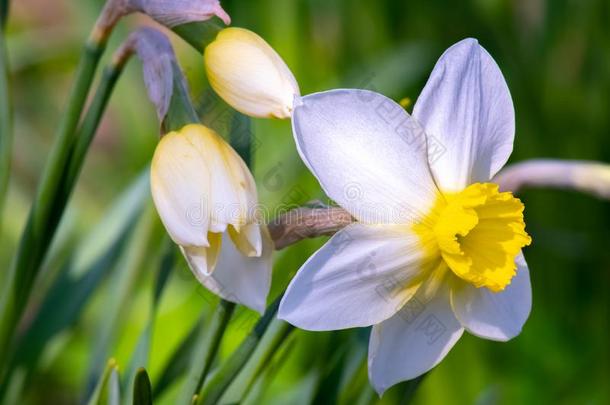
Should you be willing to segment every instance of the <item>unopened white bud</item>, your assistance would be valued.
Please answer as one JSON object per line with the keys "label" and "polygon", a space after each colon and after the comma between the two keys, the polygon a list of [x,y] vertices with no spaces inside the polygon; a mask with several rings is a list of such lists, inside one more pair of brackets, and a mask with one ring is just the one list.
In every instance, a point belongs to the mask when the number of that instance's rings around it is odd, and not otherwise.
{"label": "unopened white bud", "polygon": [[227,103],[237,110],[249,116],[268,118],[291,118],[294,97],[300,95],[298,85],[292,73],[280,56],[259,36],[253,32],[242,28],[226,28],[219,32],[215,40],[206,47],[204,54],[204,60],[207,74],[211,86]]}

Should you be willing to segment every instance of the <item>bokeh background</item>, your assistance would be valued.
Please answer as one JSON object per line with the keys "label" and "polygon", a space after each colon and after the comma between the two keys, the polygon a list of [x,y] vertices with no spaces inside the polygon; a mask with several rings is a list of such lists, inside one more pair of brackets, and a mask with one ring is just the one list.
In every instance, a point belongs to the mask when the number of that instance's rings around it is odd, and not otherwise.
{"label": "bokeh background", "polygon": [[[233,25],[257,31],[280,53],[297,77],[303,94],[339,87],[371,88],[397,100],[407,97],[415,101],[436,60],[447,47],[466,37],[475,37],[493,55],[505,75],[514,100],[517,124],[515,148],[510,163],[540,157],[610,161],[610,3],[606,0],[469,0],[461,2],[434,0],[424,2],[347,0],[222,0],[223,6],[233,18]],[[208,319],[217,300],[198,285],[180,258],[157,307],[152,307],[152,293],[166,239],[151,204],[145,173],[160,132],[153,106],[147,100],[138,60],[133,60],[120,79],[44,269],[22,328],[27,337],[20,349],[22,403],[79,403],[110,356],[125,370],[146,327],[154,328],[148,368],[154,387],[159,385],[170,358],[200,318]],[[495,343],[465,335],[447,357],[423,381],[413,400],[416,404],[610,403],[610,202],[571,192],[536,189],[522,192],[528,229],[535,242],[524,252],[531,269],[534,302],[532,313],[521,335],[509,343]],[[72,81],[80,49],[102,5],[103,1],[21,0],[13,2],[8,34],[16,124],[10,191],[2,218],[0,264],[6,270],[16,245]],[[368,330],[327,333],[295,332],[275,359],[270,372],[249,392],[249,402],[270,404],[343,403],[377,403],[366,381],[365,355]],[[297,156],[288,122],[253,120],[254,166],[261,202],[270,208],[326,198]],[[207,103],[210,99],[200,55],[173,35],[173,40],[194,100],[207,115],[204,119],[216,125]],[[273,295],[277,295],[307,257],[325,240],[308,240],[275,254]],[[253,313],[239,309],[221,349],[223,359],[232,352],[257,318]],[[138,15],[122,21],[109,44],[109,55],[135,26],[154,23]],[[160,403],[173,404],[181,387],[180,377],[163,389]],[[391,389],[379,403],[400,403],[405,387]],[[227,403],[244,388],[237,381],[223,401]]]}

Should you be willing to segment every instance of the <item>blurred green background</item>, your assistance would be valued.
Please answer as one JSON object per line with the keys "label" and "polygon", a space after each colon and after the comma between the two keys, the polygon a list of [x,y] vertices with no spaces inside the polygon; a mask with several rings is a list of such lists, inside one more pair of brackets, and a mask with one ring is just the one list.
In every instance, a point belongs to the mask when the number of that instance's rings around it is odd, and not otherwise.
{"label": "blurred green background", "polygon": [[[395,99],[417,98],[436,60],[447,47],[466,37],[476,37],[498,62],[510,87],[516,109],[517,131],[512,162],[541,157],[610,161],[610,1],[489,0],[447,1],[227,0],[221,2],[233,19],[233,24],[258,32],[279,52],[293,71],[304,94],[339,87],[371,88]],[[134,348],[147,325],[154,326],[148,370],[155,388],[170,357],[200,317],[208,318],[217,300],[199,286],[180,257],[156,310],[150,308],[159,259],[164,251],[164,231],[150,203],[147,185],[142,181],[118,207],[115,201],[146,169],[160,132],[153,106],[147,101],[139,63],[134,60],[120,79],[40,279],[22,327],[29,337],[19,350],[23,369],[15,378],[20,379],[24,403],[78,403],[110,356],[116,358],[123,373],[128,369]],[[526,222],[534,243],[524,252],[531,271],[534,301],[532,313],[521,335],[509,343],[495,343],[465,335],[442,363],[427,376],[413,398],[417,404],[610,403],[610,202],[565,191],[531,190],[520,195],[526,206]],[[71,84],[80,49],[101,8],[103,1],[21,0],[13,3],[8,31],[16,121],[10,190],[2,219],[0,262],[6,270],[16,245]],[[365,371],[367,330],[330,333],[295,332],[277,358],[281,359],[249,395],[251,403],[294,404],[334,402],[335,394],[346,404],[369,395]],[[272,209],[282,204],[300,204],[325,196],[297,156],[288,122],[253,120],[254,168],[261,202]],[[275,254],[273,297],[279,293],[306,258],[325,240],[309,240]],[[193,98],[204,110],[210,97],[200,55],[173,36],[180,63],[188,78]],[[221,349],[223,358],[233,351],[257,317],[239,308]],[[154,23],[138,15],[124,20],[113,35],[105,60],[135,26]],[[161,403],[173,404],[182,384],[179,378],[164,391]],[[400,403],[401,386],[390,390],[380,403]],[[238,382],[224,399],[228,404],[243,389]],[[119,248],[111,245],[118,234],[126,234]],[[50,325],[64,319],[66,327],[55,331]],[[112,253],[100,263],[96,260],[106,252]],[[203,117],[214,126],[214,116]]]}

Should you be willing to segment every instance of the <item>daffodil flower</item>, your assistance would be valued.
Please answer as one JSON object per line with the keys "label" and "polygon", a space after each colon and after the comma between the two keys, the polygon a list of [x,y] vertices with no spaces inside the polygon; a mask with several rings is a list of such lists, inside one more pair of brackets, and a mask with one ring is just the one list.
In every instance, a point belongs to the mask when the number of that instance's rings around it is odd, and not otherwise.
{"label": "daffodil flower", "polygon": [[178,244],[196,278],[211,291],[227,300],[245,305],[262,313],[265,307],[267,295],[270,287],[272,242],[265,227],[259,224],[256,217],[257,193],[253,177],[246,165],[236,152],[214,131],[202,125],[192,124],[162,137],[154,153],[151,169],[151,188],[154,202],[161,219],[173,241]]}
{"label": "daffodil flower", "polygon": [[514,109],[508,88],[498,67],[490,55],[474,39],[466,39],[449,48],[438,61],[410,117],[401,106],[380,94],[363,90],[333,90],[309,95],[296,100],[292,118],[293,130],[300,155],[328,195],[356,218],[357,222],[337,233],[303,265],[287,289],[279,310],[279,317],[303,329],[320,331],[372,326],[369,347],[369,379],[380,394],[399,381],[412,379],[426,372],[439,363],[466,330],[482,338],[504,341],[518,335],[530,312],[531,294],[528,268],[520,250],[531,242],[525,228],[522,203],[510,193],[501,191],[490,181],[507,160],[512,150],[514,135]]}

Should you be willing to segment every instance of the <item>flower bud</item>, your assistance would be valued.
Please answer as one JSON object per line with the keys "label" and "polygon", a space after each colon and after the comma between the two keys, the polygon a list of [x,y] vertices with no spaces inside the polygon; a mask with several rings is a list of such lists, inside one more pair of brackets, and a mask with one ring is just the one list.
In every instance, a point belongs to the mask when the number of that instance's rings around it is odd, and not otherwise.
{"label": "flower bud", "polygon": [[160,141],[155,151],[151,167],[151,189],[155,205],[163,223],[172,239],[178,244],[191,270],[199,282],[213,293],[229,301],[244,305],[262,314],[266,306],[266,300],[271,284],[273,243],[265,226],[259,223],[256,215],[257,195],[254,180],[247,166],[235,151],[217,133],[202,125],[192,124],[165,135]]}
{"label": "flower bud", "polygon": [[204,54],[204,59],[207,75],[211,86],[227,103],[237,110],[249,116],[268,118],[289,118],[292,113],[294,97],[300,95],[298,85],[292,73],[278,54],[259,36],[253,32],[240,28],[226,28],[219,32],[215,40],[206,47]]}
{"label": "flower bud", "polygon": [[180,246],[187,257],[193,271],[200,278],[211,275],[214,270],[220,252],[222,235],[226,234],[237,250],[245,257],[256,257],[261,255],[262,243],[261,230],[256,218],[257,192],[252,174],[237,153],[217,133],[202,125],[191,124],[184,127],[180,130],[166,134],[160,141],[155,151],[151,167],[151,189],[154,202],[163,223],[172,239]]}

